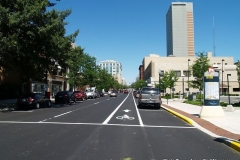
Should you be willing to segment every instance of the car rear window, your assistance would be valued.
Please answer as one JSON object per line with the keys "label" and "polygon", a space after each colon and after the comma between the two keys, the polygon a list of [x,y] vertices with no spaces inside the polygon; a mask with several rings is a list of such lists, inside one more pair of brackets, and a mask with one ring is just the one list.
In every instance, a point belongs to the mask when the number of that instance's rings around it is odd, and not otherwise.
{"label": "car rear window", "polygon": [[35,96],[35,94],[33,93],[28,93],[30,94],[26,94],[21,97],[26,98],[32,97],[33,99]]}
{"label": "car rear window", "polygon": [[143,88],[141,91],[142,94],[159,94],[160,93],[158,88]]}
{"label": "car rear window", "polygon": [[66,92],[58,92],[57,95],[62,95],[66,94]]}
{"label": "car rear window", "polygon": [[81,91],[75,91],[72,93],[81,93]]}

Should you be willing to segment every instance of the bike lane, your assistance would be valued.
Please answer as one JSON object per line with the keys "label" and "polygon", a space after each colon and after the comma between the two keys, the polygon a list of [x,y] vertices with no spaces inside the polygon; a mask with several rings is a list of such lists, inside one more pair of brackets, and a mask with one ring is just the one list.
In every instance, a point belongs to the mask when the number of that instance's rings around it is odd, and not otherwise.
{"label": "bike lane", "polygon": [[131,92],[130,92],[122,102],[108,117],[103,123],[103,124],[114,125],[124,125],[143,126],[142,120],[137,108],[136,104],[135,103],[134,98]]}

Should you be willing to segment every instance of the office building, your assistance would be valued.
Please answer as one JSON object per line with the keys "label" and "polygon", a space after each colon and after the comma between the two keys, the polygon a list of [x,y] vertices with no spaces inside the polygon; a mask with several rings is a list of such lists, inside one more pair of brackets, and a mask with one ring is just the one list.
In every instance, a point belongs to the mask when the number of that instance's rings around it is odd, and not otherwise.
{"label": "office building", "polygon": [[[189,75],[188,75],[190,68],[195,62],[198,57],[161,57],[155,54],[151,54],[148,56],[144,57],[141,65],[144,71],[143,74],[143,80],[150,84],[154,86],[159,83],[159,74],[160,70],[163,73],[173,70],[178,78],[178,80],[175,84],[174,89],[175,87],[175,93],[183,93],[188,87],[187,80],[191,81],[195,79],[191,71]],[[209,60],[209,64],[215,68],[216,66],[216,71],[219,72],[220,84],[219,82],[220,92],[224,94],[230,93],[231,94],[238,94],[240,93],[239,89],[239,85],[237,80],[238,78],[236,67],[233,57],[213,57],[211,52],[207,52],[207,57]],[[199,92],[199,90],[191,87],[189,89],[190,92]],[[167,88],[166,92],[169,93],[171,92],[169,88]],[[228,87],[228,82],[227,78],[229,78],[229,90]],[[232,75],[228,77],[227,75]]]}
{"label": "office building", "polygon": [[104,69],[118,81],[118,83],[123,84],[124,82],[122,81],[124,81],[122,77],[122,67],[121,63],[118,62],[113,60],[107,60],[103,61],[100,61],[99,65],[101,69]]}
{"label": "office building", "polygon": [[172,2],[166,15],[166,27],[167,33],[166,37],[167,41],[167,56],[183,57],[190,56],[194,56],[194,32],[193,11],[193,4],[190,2]]}

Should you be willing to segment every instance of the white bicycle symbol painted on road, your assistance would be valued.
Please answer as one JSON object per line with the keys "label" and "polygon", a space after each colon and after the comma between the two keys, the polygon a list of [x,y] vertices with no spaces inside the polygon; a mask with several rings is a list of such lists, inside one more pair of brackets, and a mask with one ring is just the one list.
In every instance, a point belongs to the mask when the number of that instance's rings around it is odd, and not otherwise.
{"label": "white bicycle symbol painted on road", "polygon": [[121,120],[125,120],[123,121],[127,120],[125,119],[132,120],[134,119],[134,117],[129,117],[128,115],[124,115],[122,116],[117,116],[116,118]]}

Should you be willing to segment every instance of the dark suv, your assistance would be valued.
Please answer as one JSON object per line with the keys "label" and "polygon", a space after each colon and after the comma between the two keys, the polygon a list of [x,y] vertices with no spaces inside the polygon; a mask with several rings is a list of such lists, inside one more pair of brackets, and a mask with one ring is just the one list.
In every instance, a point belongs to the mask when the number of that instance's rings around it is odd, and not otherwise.
{"label": "dark suv", "polygon": [[72,101],[76,102],[76,98],[74,94],[72,93],[74,92],[68,91],[59,91],[55,96],[55,101],[56,105],[58,103],[71,103]]}
{"label": "dark suv", "polygon": [[138,107],[141,108],[143,106],[153,106],[157,108],[160,108],[162,103],[160,91],[158,88],[144,87],[140,90],[138,101]]}

